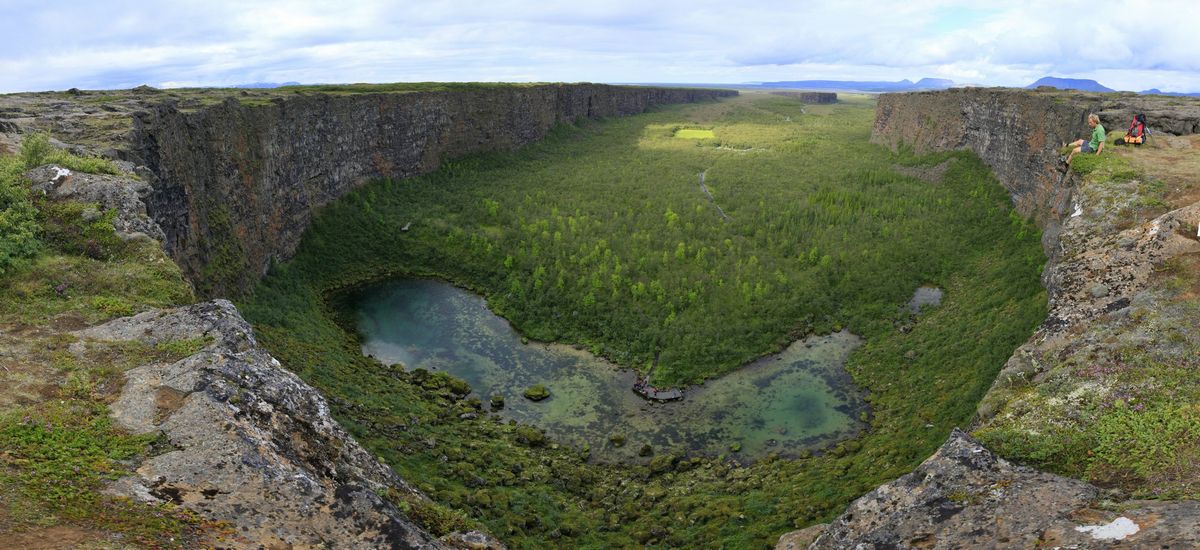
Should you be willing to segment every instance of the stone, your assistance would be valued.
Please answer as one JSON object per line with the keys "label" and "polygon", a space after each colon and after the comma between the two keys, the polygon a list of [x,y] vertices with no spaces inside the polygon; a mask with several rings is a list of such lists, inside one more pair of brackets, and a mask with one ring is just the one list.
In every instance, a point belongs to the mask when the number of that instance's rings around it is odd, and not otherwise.
{"label": "stone", "polygon": [[140,460],[132,474],[118,480],[106,490],[111,494],[149,502],[171,502],[211,520],[229,522],[234,534],[220,543],[222,547],[438,548],[442,545],[379,495],[392,491],[418,502],[428,499],[352,439],[333,418],[326,400],[257,345],[250,327],[228,300],[216,300],[171,310],[152,310],[73,333],[82,341],[135,341],[150,345],[185,339],[211,338],[199,352],[171,363],[150,363],[128,370],[122,391],[110,408],[115,425],[134,434],[161,433],[173,450]]}
{"label": "stone", "polygon": [[[32,191],[55,200],[69,200],[92,203],[97,203],[101,211],[116,210],[113,224],[118,236],[125,240],[136,240],[142,235],[161,242],[165,238],[162,229],[147,213],[146,206],[141,197],[151,188],[148,184],[135,178],[132,174],[113,175],[90,174],[69,170],[52,165],[45,165],[26,172],[26,178],[30,180]],[[91,208],[83,212],[85,221],[91,221],[100,217],[101,212]]]}
{"label": "stone", "polygon": [[787,91],[774,91],[770,94],[795,98],[804,103],[817,104],[832,104],[837,102],[838,98],[836,93],[832,92],[809,92]]}
{"label": "stone", "polygon": [[1193,547],[1200,543],[1200,503],[1195,501],[1138,503],[1118,513],[1092,508],[1104,493],[1090,484],[1010,463],[992,453],[957,428],[940,449],[914,471],[872,491],[852,503],[809,547],[814,550],[853,548],[1022,548],[1041,547],[1106,548],[1118,539],[1103,539],[1119,529],[1104,529],[1122,517],[1138,526],[1137,533],[1121,520],[1122,542],[1139,548],[1162,547]]}
{"label": "stone", "polygon": [[828,528],[829,524],[823,523],[814,525],[782,535],[776,545],[774,550],[805,550]]}
{"label": "stone", "polygon": [[467,532],[455,532],[443,538],[443,541],[452,547],[467,550],[506,550],[506,546],[498,540],[485,533],[478,531],[469,531]]}

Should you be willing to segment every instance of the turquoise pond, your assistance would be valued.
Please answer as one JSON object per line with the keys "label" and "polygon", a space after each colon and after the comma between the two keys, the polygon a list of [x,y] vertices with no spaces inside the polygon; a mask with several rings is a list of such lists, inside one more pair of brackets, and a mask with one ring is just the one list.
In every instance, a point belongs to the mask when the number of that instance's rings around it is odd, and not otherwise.
{"label": "turquoise pond", "polygon": [[[344,298],[355,313],[364,353],[386,363],[446,372],[467,381],[486,406],[492,395],[503,395],[506,405],[493,413],[541,428],[556,442],[590,448],[593,459],[612,462],[635,458],[645,443],[658,452],[672,449],[711,455],[727,454],[750,460],[775,452],[785,456],[818,449],[858,433],[865,425],[858,419],[865,406],[842,365],[861,339],[847,332],[807,338],[722,377],[686,389],[683,400],[664,403],[647,401],[632,390],[636,374],[569,346],[523,341],[507,321],[488,310],[484,298],[441,281],[406,279],[361,288]],[[546,385],[552,396],[537,403],[522,397],[524,390],[537,382]],[[614,435],[623,435],[627,441],[619,447],[609,440]],[[729,452],[735,444],[741,447],[736,456]]]}

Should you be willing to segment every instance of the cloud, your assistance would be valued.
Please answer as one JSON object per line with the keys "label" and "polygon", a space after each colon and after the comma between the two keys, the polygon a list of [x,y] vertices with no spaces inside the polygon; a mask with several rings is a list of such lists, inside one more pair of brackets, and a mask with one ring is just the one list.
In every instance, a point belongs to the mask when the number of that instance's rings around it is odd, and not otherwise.
{"label": "cloud", "polygon": [[159,2],[116,0],[111,2],[10,0],[0,6],[0,20],[6,21],[6,39],[0,43],[0,91],[153,85],[224,85],[257,81],[337,82],[443,80],[511,80],[641,82],[727,82],[821,78],[892,79],[932,76],[977,83],[1023,85],[1045,74],[1068,76],[1105,75],[1105,84],[1141,88],[1199,84],[1192,73],[1200,72],[1200,35],[1192,28],[1200,16],[1200,4],[1192,1],[1068,0],[1023,2],[980,10],[978,2],[942,0],[828,2],[767,0],[753,4],[706,0],[535,2],[526,0],[397,2],[384,0],[263,2],[223,0]]}

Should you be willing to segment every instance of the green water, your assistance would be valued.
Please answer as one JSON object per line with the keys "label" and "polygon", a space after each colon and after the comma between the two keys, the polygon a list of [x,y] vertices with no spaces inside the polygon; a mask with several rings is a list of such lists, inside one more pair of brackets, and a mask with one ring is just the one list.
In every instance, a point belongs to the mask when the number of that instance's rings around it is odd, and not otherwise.
{"label": "green water", "polygon": [[[634,458],[646,443],[656,451],[680,449],[712,455],[729,454],[731,445],[741,445],[736,456],[752,460],[774,451],[786,456],[820,448],[857,433],[863,425],[857,418],[864,407],[842,365],[861,340],[848,332],[809,338],[706,384],[686,389],[684,400],[666,403],[649,402],[632,391],[636,373],[567,346],[532,342],[525,344],[505,320],[489,311],[483,298],[443,282],[427,280],[401,280],[363,288],[348,297],[347,304],[355,310],[364,353],[387,363],[449,373],[467,381],[486,405],[492,395],[503,395],[507,403],[495,414],[542,428],[553,440],[590,449],[593,457],[604,462]],[[536,403],[521,396],[525,389],[540,382],[551,391],[551,398]],[[615,434],[626,436],[622,447],[609,440]]]}

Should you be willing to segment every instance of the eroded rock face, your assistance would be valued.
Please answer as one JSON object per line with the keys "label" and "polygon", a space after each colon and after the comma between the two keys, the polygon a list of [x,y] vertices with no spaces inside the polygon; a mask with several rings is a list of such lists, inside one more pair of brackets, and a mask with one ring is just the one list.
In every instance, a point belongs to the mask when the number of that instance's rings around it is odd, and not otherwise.
{"label": "eroded rock face", "polygon": [[973,88],[940,91],[880,95],[871,141],[896,149],[902,145],[911,146],[918,153],[965,148],[972,150],[990,167],[1010,193],[1018,211],[1035,219],[1044,231],[1043,246],[1051,260],[1055,259],[1059,227],[1063,219],[1072,213],[1072,189],[1076,183],[1062,163],[1057,149],[1060,145],[1088,136],[1087,115],[1096,112],[1107,130],[1125,130],[1136,112],[1146,114],[1150,128],[1160,134],[1186,134],[1200,131],[1200,100],[1126,94],[1096,94],[1056,91],[1037,91],[997,88]]}
{"label": "eroded rock face", "polygon": [[556,125],[584,118],[631,115],[656,105],[689,102],[735,95],[737,91],[557,84],[411,93],[311,94],[275,98],[264,104],[243,104],[232,97],[212,107],[185,111],[170,103],[159,104],[138,115],[134,122],[133,155],[154,173],[153,192],[146,198],[149,212],[165,231],[164,247],[202,295],[233,296],[249,290],[273,260],[290,258],[315,210],[374,177],[402,178],[434,171],[444,159],[482,151],[509,150],[542,138]]}
{"label": "eroded rock face", "polygon": [[1145,502],[1117,512],[1097,508],[1104,493],[1090,484],[1012,464],[996,456],[961,431],[956,430],[937,452],[911,473],[878,488],[852,503],[844,514],[832,522],[810,547],[815,550],[852,548],[866,550],[904,548],[984,549],[989,548],[1191,548],[1200,543],[1200,502]]}
{"label": "eroded rock face", "polygon": [[111,413],[119,426],[135,434],[161,432],[173,449],[143,461],[132,475],[115,482],[110,492],[145,501],[172,501],[214,520],[229,522],[234,528],[234,538],[221,544],[236,547],[429,548],[442,545],[409,521],[392,504],[377,496],[389,490],[405,492],[417,499],[425,498],[359,445],[332,419],[326,400],[257,346],[249,327],[229,301],[217,300],[166,311],[151,311],[76,332],[83,341],[138,341],[149,345],[201,338],[202,350],[171,364],[153,363],[132,369]]}
{"label": "eroded rock face", "polygon": [[[1178,334],[1174,344],[1157,337],[1183,325],[1194,326],[1194,314],[1155,285],[1153,271],[1166,261],[1200,253],[1200,243],[1192,233],[1200,221],[1200,202],[1141,222],[1121,214],[1139,199],[1141,181],[1079,181],[1058,162],[1058,146],[1083,134],[1087,112],[1098,112],[1110,130],[1121,130],[1135,112],[1145,112],[1160,132],[1195,132],[1200,102],[1136,96],[986,89],[881,96],[872,140],[895,148],[907,143],[919,152],[969,148],[989,164],[1011,194],[1018,211],[1035,217],[1044,230],[1043,245],[1049,258],[1043,275],[1049,302],[1048,318],[1011,357],[984,398],[974,421],[982,434],[999,426],[1035,431],[1087,425],[1075,402],[1119,397],[1117,389],[1091,379],[1103,377],[1103,365],[1090,377],[1070,374],[1073,357],[1095,359],[1125,345],[1170,357],[1196,334]],[[812,547],[817,548],[987,548],[1032,547],[1097,548],[1118,547],[1193,548],[1200,544],[1200,502],[1120,502],[1122,494],[1107,495],[1092,485],[1009,464],[957,430],[943,448],[913,473],[881,487],[854,503]],[[1149,320],[1137,320],[1146,311],[1162,312]],[[1180,475],[1189,476],[1195,465],[1185,465]]]}
{"label": "eroded rock face", "polygon": [[816,104],[832,104],[837,102],[837,94],[833,92],[808,92],[786,91],[774,91],[770,94],[789,97],[793,97],[805,103]]}

